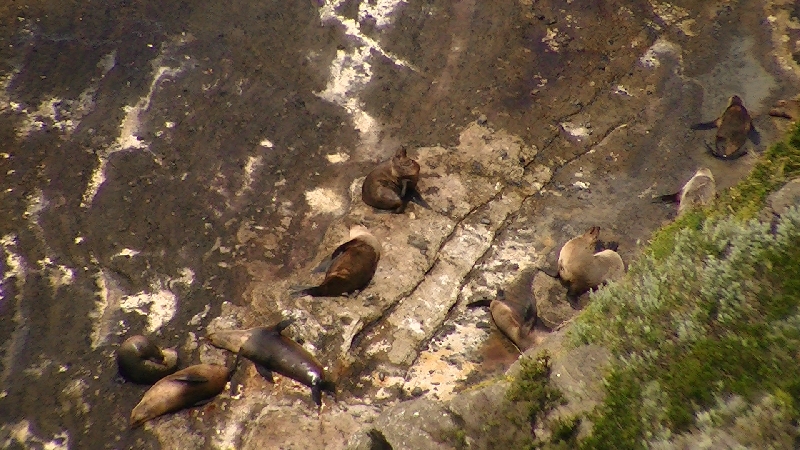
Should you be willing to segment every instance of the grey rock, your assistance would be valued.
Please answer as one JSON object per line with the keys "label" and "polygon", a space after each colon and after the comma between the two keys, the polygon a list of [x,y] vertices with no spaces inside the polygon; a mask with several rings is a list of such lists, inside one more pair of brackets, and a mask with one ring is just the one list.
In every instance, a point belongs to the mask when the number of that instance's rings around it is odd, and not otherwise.
{"label": "grey rock", "polygon": [[573,317],[578,312],[570,305],[566,295],[566,289],[562,286],[558,280],[544,273],[540,272],[535,275],[532,285],[532,289],[537,311],[538,317],[541,323],[551,330],[556,328]]}

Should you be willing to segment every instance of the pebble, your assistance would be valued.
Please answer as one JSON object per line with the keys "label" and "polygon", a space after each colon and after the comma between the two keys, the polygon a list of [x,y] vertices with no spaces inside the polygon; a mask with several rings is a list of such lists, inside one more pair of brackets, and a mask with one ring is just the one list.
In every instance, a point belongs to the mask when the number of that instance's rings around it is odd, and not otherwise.
{"label": "pebble", "polygon": [[487,218],[482,218],[480,222],[485,225],[490,225],[491,223],[491,221]]}
{"label": "pebble", "polygon": [[477,120],[477,123],[480,125],[485,125],[488,121],[488,119],[486,115],[485,114],[481,114]]}

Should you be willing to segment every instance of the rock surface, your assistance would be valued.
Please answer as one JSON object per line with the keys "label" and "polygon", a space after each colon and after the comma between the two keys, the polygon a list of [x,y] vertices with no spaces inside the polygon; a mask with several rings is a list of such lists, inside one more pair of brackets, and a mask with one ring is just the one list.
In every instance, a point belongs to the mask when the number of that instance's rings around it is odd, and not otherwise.
{"label": "rock surface", "polygon": [[[420,404],[452,399],[456,392],[506,371],[519,354],[492,325],[487,310],[467,310],[464,304],[497,292],[529,289],[535,267],[552,267],[560,244],[592,225],[602,226],[604,239],[620,241],[620,255],[629,263],[653,230],[669,218],[669,210],[650,202],[651,195],[672,191],[700,166],[710,167],[721,190],[746,175],[758,152],[777,138],[786,121],[764,115],[776,100],[795,97],[798,85],[797,10],[790,1],[573,2],[514,0],[493,1],[341,0],[321,2],[110,2],[33,0],[0,4],[0,317],[0,441],[7,448],[339,448],[413,393]],[[210,332],[272,324],[287,316],[296,320],[286,333],[315,354],[339,380],[339,401],[328,400],[319,416],[304,387],[280,376],[272,386],[245,365],[237,393],[225,392],[209,404],[156,420],[135,432],[127,431],[127,417],[145,390],[119,382],[113,358],[115,347],[131,334],[151,333],[166,347],[177,346],[182,363],[230,363],[231,354],[204,341]],[[311,271],[357,221],[381,238],[385,251],[371,286],[351,298],[290,298],[287,288],[311,281]],[[411,206],[402,216],[376,212],[359,201],[360,183],[374,164],[387,158],[403,143],[423,167],[419,188],[433,210]],[[717,117],[732,93],[742,96],[762,136],[761,145],[749,144],[750,154],[736,161],[719,161],[706,154],[704,142],[714,135],[689,131],[689,124]],[[423,410],[437,415],[442,405],[431,403]]]}

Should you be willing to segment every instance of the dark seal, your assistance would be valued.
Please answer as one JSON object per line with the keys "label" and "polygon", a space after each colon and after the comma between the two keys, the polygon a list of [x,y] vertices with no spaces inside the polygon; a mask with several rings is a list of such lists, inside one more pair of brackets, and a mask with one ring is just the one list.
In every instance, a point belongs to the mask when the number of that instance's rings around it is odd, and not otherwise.
{"label": "dark seal", "polygon": [[409,201],[414,201],[424,207],[429,208],[417,190],[417,184],[419,180],[420,167],[418,163],[407,156],[406,148],[402,147],[395,154],[392,159],[379,164],[366,177],[362,186],[362,199],[366,204],[379,209],[392,211],[396,213],[403,213]]}
{"label": "dark seal", "polygon": [[178,360],[177,352],[173,349],[160,349],[148,336],[136,335],[129,338],[117,348],[116,359],[120,374],[129,381],[141,384],[153,384],[164,377],[173,373],[177,370]]}
{"label": "dark seal", "polygon": [[692,125],[692,130],[700,130],[717,128],[715,143],[713,147],[707,144],[709,151],[715,156],[722,159],[735,159],[745,154],[744,145],[749,136],[756,144],[759,136],[752,124],[751,117],[739,96],[735,95],[730,97],[728,106],[721,116],[713,121]]}
{"label": "dark seal", "polygon": [[322,366],[317,359],[300,345],[289,338],[282,335],[282,331],[291,324],[293,320],[284,320],[273,327],[258,327],[250,330],[250,337],[242,345],[237,355],[237,363],[243,357],[253,362],[261,375],[271,382],[273,381],[272,372],[276,372],[299,382],[311,388],[312,398],[317,406],[321,406],[322,391],[327,391],[335,396],[335,384],[329,380]]}
{"label": "dark seal", "polygon": [[294,295],[327,296],[337,296],[350,293],[365,288],[371,280],[376,270],[381,254],[381,246],[377,238],[361,225],[356,225],[350,229],[350,239],[336,248],[329,258],[324,261],[317,270],[323,270],[327,267],[325,277],[320,285],[308,288],[299,288],[294,291]]}

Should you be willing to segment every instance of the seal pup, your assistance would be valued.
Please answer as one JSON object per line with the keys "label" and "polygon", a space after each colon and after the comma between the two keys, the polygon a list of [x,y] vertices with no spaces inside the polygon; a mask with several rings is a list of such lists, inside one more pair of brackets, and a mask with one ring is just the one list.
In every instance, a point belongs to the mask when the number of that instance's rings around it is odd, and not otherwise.
{"label": "seal pup", "polygon": [[145,393],[142,399],[132,410],[130,421],[131,428],[135,428],[147,421],[156,417],[185,408],[206,403],[222,391],[232,375],[236,367],[235,365],[230,369],[220,365],[201,364],[188,367],[159,380]]}
{"label": "seal pup", "polygon": [[318,407],[321,407],[321,401],[322,391],[326,391],[336,396],[335,383],[329,380],[323,368],[316,358],[299,344],[282,334],[282,331],[293,323],[293,319],[286,319],[271,327],[257,327],[250,330],[250,336],[241,346],[237,356],[236,366],[242,356],[254,363],[259,373],[270,382],[274,382],[272,375],[273,371],[297,381],[311,388],[312,399]]}
{"label": "seal pup", "polygon": [[739,96],[733,95],[729,100],[728,106],[721,116],[713,121],[701,123],[692,126],[693,131],[717,128],[714,148],[706,144],[710,152],[715,156],[724,159],[735,159],[745,154],[744,144],[749,136],[757,144],[758,136],[748,112]]}
{"label": "seal pup", "polygon": [[709,168],[699,168],[689,181],[685,184],[681,190],[676,193],[659,196],[657,200],[663,202],[678,203],[678,216],[680,216],[691,208],[707,206],[714,199],[716,194],[714,178]]}
{"label": "seal pup", "polygon": [[498,289],[495,299],[489,300],[479,300],[465,305],[471,308],[478,307],[489,306],[491,317],[500,331],[522,352],[533,346],[534,342],[534,337],[533,332],[537,317],[537,313],[536,308],[533,302],[529,302],[525,305],[516,305],[507,301],[504,290]]}
{"label": "seal pup", "polygon": [[381,254],[381,244],[364,226],[356,225],[350,229],[349,240],[337,247],[330,256],[318,266],[315,272],[326,271],[324,279],[320,285],[307,288],[294,288],[292,293],[296,295],[325,296],[337,296],[365,288],[371,280],[376,270]]}
{"label": "seal pup", "polygon": [[408,157],[405,146],[396,151],[392,159],[379,164],[366,177],[362,186],[362,199],[366,204],[378,209],[391,210],[396,213],[403,213],[409,201],[413,201],[430,210],[430,206],[422,198],[417,189],[417,185],[419,178],[420,166],[416,161]]}
{"label": "seal pup", "polygon": [[600,227],[594,226],[582,235],[571,239],[561,248],[558,259],[558,269],[557,276],[568,289],[568,296],[574,298],[605,283],[621,278],[625,272],[624,264],[617,251],[617,243],[605,243],[599,240]]}
{"label": "seal pup", "polygon": [[160,349],[151,338],[141,335],[134,335],[122,343],[116,351],[116,360],[119,372],[124,378],[135,383],[144,384],[153,384],[164,377],[177,371],[178,357],[177,351],[173,349]]}

